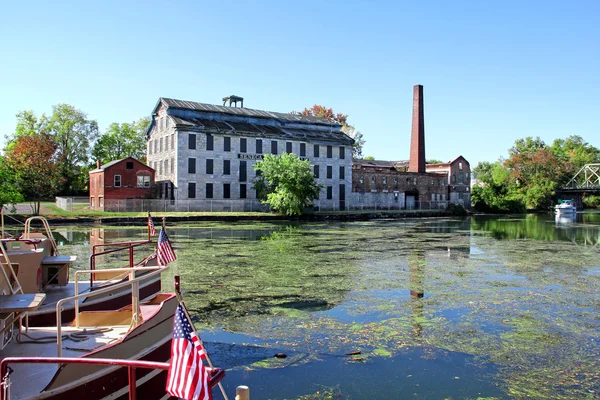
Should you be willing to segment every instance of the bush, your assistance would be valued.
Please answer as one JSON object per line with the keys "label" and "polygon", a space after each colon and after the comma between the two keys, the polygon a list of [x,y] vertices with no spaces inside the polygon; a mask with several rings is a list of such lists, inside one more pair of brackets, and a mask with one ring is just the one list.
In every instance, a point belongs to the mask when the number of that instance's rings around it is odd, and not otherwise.
{"label": "bush", "polygon": [[591,195],[589,196],[585,196],[583,199],[584,208],[600,208],[600,196]]}

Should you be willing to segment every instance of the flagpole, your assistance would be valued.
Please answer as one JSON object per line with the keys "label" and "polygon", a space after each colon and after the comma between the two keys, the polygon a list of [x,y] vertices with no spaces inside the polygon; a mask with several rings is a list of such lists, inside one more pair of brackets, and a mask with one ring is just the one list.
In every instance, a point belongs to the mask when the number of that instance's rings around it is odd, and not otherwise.
{"label": "flagpole", "polygon": [[148,231],[148,241],[152,240],[151,239],[150,224],[150,217],[151,219],[150,211],[148,211],[147,229]]}
{"label": "flagpole", "polygon": [[[204,346],[201,338],[198,334],[190,316],[188,312],[181,294],[177,289],[175,292],[176,296],[183,309],[184,313],[188,319],[193,330],[200,342],[200,343],[205,350],[206,359],[208,364],[211,369],[214,368],[206,350]],[[229,400],[220,381],[218,385],[225,400]],[[176,282],[176,288],[179,286]]]}

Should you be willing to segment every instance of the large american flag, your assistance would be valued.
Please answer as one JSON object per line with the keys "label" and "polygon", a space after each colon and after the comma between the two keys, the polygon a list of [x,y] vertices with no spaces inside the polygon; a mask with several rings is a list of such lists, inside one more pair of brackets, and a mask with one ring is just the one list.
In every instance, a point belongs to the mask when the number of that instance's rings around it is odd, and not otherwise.
{"label": "large american flag", "polygon": [[156,233],[154,224],[151,216],[149,212],[148,214],[148,224],[151,236],[156,236]]}
{"label": "large american flag", "polygon": [[206,353],[198,336],[192,327],[190,322],[184,312],[181,303],[177,309],[175,316],[173,328],[173,336],[171,348],[171,357],[167,380],[166,391],[172,396],[187,400],[212,400],[212,393],[209,381],[209,373],[203,364],[202,360],[206,358]]}
{"label": "large american flag", "polygon": [[166,233],[164,227],[162,227],[158,237],[157,258],[160,265],[166,265],[176,259],[175,253]]}

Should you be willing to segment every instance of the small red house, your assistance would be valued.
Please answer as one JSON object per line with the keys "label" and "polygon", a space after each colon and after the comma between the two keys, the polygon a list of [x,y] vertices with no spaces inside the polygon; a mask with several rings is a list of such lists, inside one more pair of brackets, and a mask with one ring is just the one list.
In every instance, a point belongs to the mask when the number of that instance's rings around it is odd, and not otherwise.
{"label": "small red house", "polygon": [[124,211],[134,207],[134,199],[142,199],[151,197],[151,188],[154,183],[155,175],[154,169],[131,157],[112,161],[89,172],[90,184],[90,210],[117,211]]}

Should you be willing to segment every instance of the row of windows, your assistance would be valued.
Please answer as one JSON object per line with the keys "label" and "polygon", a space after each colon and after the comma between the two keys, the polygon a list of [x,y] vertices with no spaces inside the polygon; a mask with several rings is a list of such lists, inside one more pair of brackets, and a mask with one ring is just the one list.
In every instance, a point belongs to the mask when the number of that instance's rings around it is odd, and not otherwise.
{"label": "row of windows", "polygon": [[[206,183],[205,188],[205,198],[210,199],[214,197],[214,183]],[[196,197],[196,182],[188,182],[188,198],[192,199]],[[227,199],[231,198],[231,183],[223,183],[223,198]],[[240,198],[244,199],[247,198],[247,184],[240,184],[239,189]]]}
{"label": "row of windows", "polygon": [[[244,183],[247,179],[247,161],[239,161],[239,180]],[[196,174],[197,172],[196,158],[188,158],[188,174]],[[206,159],[205,173],[208,175],[214,174],[214,159]],[[223,160],[223,175],[231,175],[231,160]],[[333,166],[326,166],[326,179],[333,179]],[[320,165],[314,165],[313,168],[314,177],[318,179],[320,178]],[[345,166],[339,166],[339,179],[341,180],[345,179]]]}
{"label": "row of windows", "polygon": [[[205,183],[205,198],[210,199],[214,198],[214,183]],[[188,198],[192,199],[196,198],[196,194],[197,186],[195,182],[188,182]],[[223,199],[231,199],[231,183],[223,183]],[[239,184],[239,198],[243,199],[247,198],[247,184]],[[326,186],[326,198],[330,201],[333,197],[333,186]],[[340,185],[340,187],[344,187],[344,185]]]}
{"label": "row of windows", "polygon": [[[247,153],[248,149],[248,138],[239,138],[239,153]],[[231,142],[232,137],[224,136],[223,139],[223,151],[228,152],[232,151]],[[188,139],[188,149],[192,150],[196,150],[196,134],[190,133]],[[263,139],[255,139],[255,154],[263,154]],[[214,151],[214,136],[207,133],[207,151]],[[278,140],[270,140],[270,153],[276,155],[278,154]],[[306,157],[306,143],[300,143],[299,150],[299,157]],[[333,146],[327,144],[326,149],[326,154],[327,158],[333,158]],[[320,145],[313,145],[313,156],[318,158],[320,155]],[[345,146],[339,146],[339,159],[345,159]],[[293,153],[293,142],[286,142],[286,153]]]}
{"label": "row of windows", "polygon": [[[469,180],[469,174],[467,173],[459,172],[458,177],[458,184],[463,184]],[[457,183],[457,178],[456,173],[453,173],[452,176],[452,183]]]}
{"label": "row of windows", "polygon": [[[431,179],[429,184],[432,186],[440,185],[438,186],[445,186],[445,182],[443,180]],[[406,178],[406,184],[412,184],[417,185],[417,176],[412,178]],[[388,176],[383,176],[380,182],[384,185],[388,184]],[[377,176],[371,176],[370,179],[373,186],[377,183]],[[396,175],[393,179],[393,184],[398,186],[399,179]],[[364,185],[364,177],[362,174],[359,178],[359,183]]]}
{"label": "row of windows", "polygon": [[[152,177],[145,175],[140,175],[138,176],[137,177],[137,187],[150,187],[150,178]],[[122,176],[117,174],[118,175],[114,175],[114,187],[121,187],[122,185]]]}
{"label": "row of windows", "polygon": [[169,141],[170,143],[170,148],[175,150],[175,134],[171,134],[171,135],[163,137],[157,138],[148,142],[148,154],[155,154],[163,152],[163,143],[164,145],[164,151],[169,151]]}
{"label": "row of windows", "polygon": [[[163,169],[165,175],[169,173],[169,160],[167,159],[168,160],[150,162],[150,166],[156,171],[158,175],[163,175]],[[171,158],[170,163],[170,173],[174,175],[175,162],[174,158]]]}

